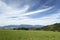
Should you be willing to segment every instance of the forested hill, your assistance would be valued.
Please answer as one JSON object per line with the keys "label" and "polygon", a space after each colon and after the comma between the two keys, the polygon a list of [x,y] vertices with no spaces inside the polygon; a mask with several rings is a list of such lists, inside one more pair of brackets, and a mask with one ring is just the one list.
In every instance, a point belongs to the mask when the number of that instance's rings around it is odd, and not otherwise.
{"label": "forested hill", "polygon": [[60,31],[60,23],[56,23],[54,24],[45,26],[41,28],[42,30],[51,31]]}

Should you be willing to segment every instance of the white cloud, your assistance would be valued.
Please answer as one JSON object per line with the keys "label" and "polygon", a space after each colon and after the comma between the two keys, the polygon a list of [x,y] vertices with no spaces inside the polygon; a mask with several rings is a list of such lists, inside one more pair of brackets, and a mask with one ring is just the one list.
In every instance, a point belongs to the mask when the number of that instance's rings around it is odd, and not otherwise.
{"label": "white cloud", "polygon": [[[28,17],[25,16],[27,15],[31,15],[32,14],[44,12],[49,10],[53,8],[54,7],[51,7],[44,9],[31,12],[26,13],[30,7],[30,5],[26,5],[22,8],[20,10],[16,9],[13,8],[9,6],[2,1],[0,1],[0,9],[2,14],[0,14],[0,25],[8,25],[12,24],[10,25],[17,24],[29,24],[36,25],[34,24],[40,25],[44,25],[51,24],[57,22],[58,22],[60,21],[56,18],[60,17],[60,12],[57,12],[57,14],[50,15],[48,16],[42,17],[38,19],[31,19]],[[17,16],[16,17],[18,18],[11,18],[13,17]]]}
{"label": "white cloud", "polygon": [[0,9],[2,13],[0,16],[8,17],[21,15],[22,14],[26,12],[29,8],[29,7],[30,6],[26,5],[22,8],[20,10],[14,9],[13,8],[8,6],[8,5],[1,1],[0,2]]}
{"label": "white cloud", "polygon": [[23,17],[25,15],[29,15],[39,13],[47,11],[53,8],[54,7],[50,7],[48,8],[39,10],[31,12],[24,14],[23,13]]}

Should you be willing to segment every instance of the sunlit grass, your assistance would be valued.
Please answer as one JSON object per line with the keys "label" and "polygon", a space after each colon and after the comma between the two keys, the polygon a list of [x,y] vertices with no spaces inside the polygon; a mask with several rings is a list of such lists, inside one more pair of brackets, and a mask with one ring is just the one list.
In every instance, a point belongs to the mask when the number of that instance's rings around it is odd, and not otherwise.
{"label": "sunlit grass", "polygon": [[42,31],[30,30],[0,30],[0,40],[60,40],[60,32],[56,32],[48,31]]}

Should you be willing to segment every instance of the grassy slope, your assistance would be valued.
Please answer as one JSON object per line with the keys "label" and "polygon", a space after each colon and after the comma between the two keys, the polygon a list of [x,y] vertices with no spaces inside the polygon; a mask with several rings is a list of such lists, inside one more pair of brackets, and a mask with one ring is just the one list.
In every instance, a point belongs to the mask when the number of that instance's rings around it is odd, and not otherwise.
{"label": "grassy slope", "polygon": [[60,40],[60,32],[55,32],[43,31],[36,31],[28,30],[30,31],[18,30],[0,30],[0,40]]}

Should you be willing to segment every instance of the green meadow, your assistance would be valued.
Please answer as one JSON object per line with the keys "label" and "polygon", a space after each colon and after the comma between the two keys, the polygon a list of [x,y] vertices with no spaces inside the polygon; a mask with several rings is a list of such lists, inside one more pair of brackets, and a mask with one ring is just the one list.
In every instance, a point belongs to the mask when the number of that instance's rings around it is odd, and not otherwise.
{"label": "green meadow", "polygon": [[0,40],[60,40],[60,32],[47,31],[43,31],[33,30],[0,30]]}

